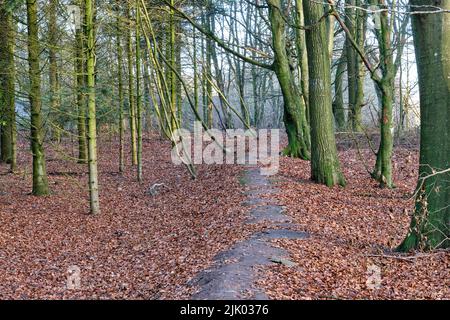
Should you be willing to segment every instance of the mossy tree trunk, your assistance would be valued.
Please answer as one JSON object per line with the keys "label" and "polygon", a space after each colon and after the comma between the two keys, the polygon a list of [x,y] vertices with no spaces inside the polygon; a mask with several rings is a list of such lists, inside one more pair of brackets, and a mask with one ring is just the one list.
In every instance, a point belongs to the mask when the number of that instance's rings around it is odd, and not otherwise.
{"label": "mossy tree trunk", "polygon": [[311,1],[303,1],[306,24],[315,26],[306,31],[306,39],[309,65],[310,113],[311,137],[311,168],[313,181],[325,184],[330,187],[336,185],[345,185],[345,180],[341,170],[336,145],[333,124],[332,104],[331,81],[331,70],[328,46],[327,30],[325,21],[317,23],[324,16],[324,9],[322,4]]}
{"label": "mossy tree trunk", "polygon": [[345,130],[346,126],[345,111],[344,103],[343,82],[344,75],[346,68],[347,62],[346,64],[346,59],[345,50],[343,50],[342,54],[337,66],[336,71],[334,87],[335,89],[335,95],[333,103],[333,112],[335,120],[336,126],[337,131],[341,131]]}
{"label": "mossy tree trunk", "polygon": [[15,101],[15,64],[14,60],[15,30],[12,13],[3,6],[0,9],[0,40],[2,44],[0,48],[0,79],[0,161],[5,162],[10,164],[11,172],[15,172],[17,164],[17,148],[16,143],[17,139],[16,124]]}
{"label": "mossy tree trunk", "polygon": [[450,15],[443,13],[436,13],[436,6],[446,11],[450,10],[450,0],[433,1],[433,7],[427,7],[430,1],[420,0],[411,0],[412,10],[429,11],[429,14],[423,13],[412,16],[412,23],[419,79],[421,110],[421,138],[419,179],[415,212],[413,216],[409,233],[398,249],[402,251],[418,250],[430,250],[450,247],[450,174],[449,170],[450,164],[450,59]]}
{"label": "mossy tree trunk", "polygon": [[[381,94],[381,115],[380,119],[381,135],[380,146],[377,155],[376,164],[372,176],[379,182],[381,187],[394,188],[392,162],[394,139],[394,132],[395,128],[394,124],[393,113],[395,85],[395,76],[397,72],[398,65],[394,63],[392,40],[393,26],[391,25],[389,16],[387,11],[383,11],[380,15],[380,29],[376,30],[376,36],[379,44],[380,58],[381,78],[375,77],[373,78]],[[371,4],[386,8],[386,0],[371,0]],[[397,54],[401,58],[401,49]]]}
{"label": "mossy tree trunk", "polygon": [[95,27],[94,22],[95,0],[85,0],[86,31],[87,43],[86,53],[87,55],[87,78],[88,100],[88,152],[89,174],[90,207],[90,212],[94,215],[100,213],[99,192],[97,157],[97,136],[96,113],[96,100],[95,77]]}
{"label": "mossy tree trunk", "polygon": [[[308,121],[309,119],[309,76],[308,63],[306,43],[305,35],[305,31],[299,28],[296,28],[296,45],[299,62],[300,72],[300,80],[301,88],[303,95],[302,95],[304,102]],[[303,10],[303,0],[296,0],[295,4],[296,14],[296,23],[298,27],[305,25]]]}
{"label": "mossy tree trunk", "polygon": [[50,98],[51,114],[53,115],[51,120],[53,124],[51,132],[53,141],[60,143],[61,133],[61,124],[59,123],[60,101],[58,65],[57,57],[58,51],[58,37],[57,14],[58,0],[51,0],[49,4],[49,20],[48,27],[49,49],[49,66]]}
{"label": "mossy tree trunk", "polygon": [[309,126],[307,122],[306,115],[305,105],[298,87],[294,79],[293,72],[290,65],[286,45],[286,22],[282,12],[282,4],[280,0],[266,0],[269,7],[269,19],[271,26],[275,59],[273,67],[279,81],[284,101],[284,120],[288,137],[289,144],[283,153],[288,156],[300,158],[310,160],[310,137]]}
{"label": "mossy tree trunk", "polygon": [[[85,53],[84,55],[85,41],[82,26],[80,25],[76,30],[76,49],[75,47],[76,54],[75,65],[77,96],[77,103],[78,115],[77,119],[78,139],[78,162],[81,164],[86,164],[88,158],[87,143],[86,138],[87,134],[86,129],[86,110],[85,87]],[[78,4],[80,8],[80,12],[84,12],[84,4],[83,0],[78,0]]]}
{"label": "mossy tree trunk", "polygon": [[143,178],[142,153],[142,141],[143,137],[142,122],[142,102],[141,79],[141,52],[140,19],[141,19],[140,12],[140,1],[136,0],[136,22],[135,26],[136,46],[136,104],[137,140],[137,179],[140,183]]}
{"label": "mossy tree trunk", "polygon": [[46,170],[46,164],[44,148],[44,130],[42,118],[41,82],[40,66],[39,59],[41,51],[39,43],[38,16],[38,4],[37,0],[27,0],[27,16],[28,38],[28,56],[29,68],[30,90],[29,94],[31,115],[31,148],[33,156],[33,187],[32,191],[33,195],[39,196],[48,195],[49,193],[48,180]]}
{"label": "mossy tree trunk", "polygon": [[118,77],[119,115],[119,172],[123,173],[125,169],[125,163],[124,138],[125,134],[124,121],[124,95],[123,72],[123,50],[121,41],[122,33],[121,13],[120,6],[121,2],[117,1],[116,5],[117,9],[116,11],[117,17],[117,28],[116,41],[117,55],[118,63],[117,61],[118,73]]}
{"label": "mossy tree trunk", "polygon": [[127,2],[128,35],[127,40],[127,51],[128,73],[128,85],[129,107],[129,119],[131,135],[131,149],[132,165],[136,166],[138,161],[137,156],[137,139],[136,116],[136,99],[134,87],[135,86],[133,52],[133,41],[132,37],[133,29],[133,25],[131,11],[131,4]]}
{"label": "mossy tree trunk", "polygon": [[[347,34],[345,47],[346,49],[347,71],[348,77],[348,90],[349,128],[355,131],[361,131],[362,119],[362,108],[364,97],[364,67],[361,58],[360,59]],[[350,34],[355,40],[360,47],[364,45],[365,31],[365,16],[361,11],[363,10],[357,10],[356,7],[361,5],[361,0],[346,0],[346,10],[345,8],[346,17],[345,22],[348,28]]]}

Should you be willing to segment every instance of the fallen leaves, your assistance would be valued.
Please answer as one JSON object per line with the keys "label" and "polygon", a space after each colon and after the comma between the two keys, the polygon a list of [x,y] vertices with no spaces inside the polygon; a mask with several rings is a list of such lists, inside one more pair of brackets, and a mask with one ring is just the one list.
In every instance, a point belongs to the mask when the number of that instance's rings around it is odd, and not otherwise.
{"label": "fallen leaves", "polygon": [[[243,222],[246,217],[246,210],[239,205],[244,199],[238,180],[241,168],[232,166],[211,166],[199,167],[199,181],[193,181],[182,166],[173,166],[170,156],[170,144],[155,137],[144,142],[144,162],[145,182],[137,184],[135,170],[128,166],[124,175],[117,174],[118,162],[117,143],[102,141],[99,154],[101,214],[95,217],[88,216],[87,168],[58,158],[55,154],[49,152],[48,172],[53,195],[39,199],[29,195],[31,183],[30,166],[31,161],[25,144],[21,144],[20,164],[23,174],[7,175],[7,166],[0,166],[0,299],[172,299],[189,298],[192,289],[186,284],[194,275],[208,266],[214,256],[248,234]],[[67,290],[66,285],[69,266],[78,266],[81,271],[81,290]],[[156,183],[167,185],[151,196],[145,193]]]}
{"label": "fallen leaves", "polygon": [[[408,229],[414,201],[409,199],[415,188],[417,176],[418,151],[400,148],[396,150],[394,161],[398,164],[396,174],[397,189],[391,190],[380,189],[377,183],[371,180],[358,158],[355,150],[341,151],[340,156],[348,182],[347,188],[336,187],[331,189],[309,182],[310,168],[309,163],[296,159],[282,158],[280,176],[285,179],[277,179],[277,184],[281,191],[277,197],[278,201],[287,208],[287,212],[302,229],[312,235],[311,239],[301,241],[289,240],[275,240],[275,244],[289,251],[293,262],[297,264],[299,268],[288,268],[284,266],[275,266],[263,269],[260,273],[261,278],[259,283],[273,299],[450,299],[450,256],[448,252],[423,256],[419,259],[387,259],[381,253],[394,249],[404,238]],[[381,287],[372,291],[366,284],[368,278],[367,271],[371,265],[379,266],[381,270]],[[364,151],[365,158],[370,159],[370,151]]]}

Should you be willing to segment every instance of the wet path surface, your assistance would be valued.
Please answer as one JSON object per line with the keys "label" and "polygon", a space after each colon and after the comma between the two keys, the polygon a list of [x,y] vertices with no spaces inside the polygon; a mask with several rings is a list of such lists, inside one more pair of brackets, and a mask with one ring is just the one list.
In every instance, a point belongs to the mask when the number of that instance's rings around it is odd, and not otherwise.
{"label": "wet path surface", "polygon": [[295,266],[289,259],[287,251],[274,247],[269,241],[273,239],[304,239],[309,236],[305,233],[294,231],[295,227],[290,217],[284,214],[284,209],[269,199],[263,198],[264,195],[271,194],[275,197],[278,191],[271,183],[268,177],[262,176],[258,168],[250,168],[245,171],[242,182],[249,189],[246,193],[247,198],[244,205],[252,207],[246,223],[253,224],[264,222],[269,225],[269,229],[252,235],[249,239],[237,243],[229,250],[219,253],[215,258],[214,264],[208,269],[200,272],[189,284],[200,288],[191,298],[195,300],[242,300],[246,299],[267,300],[268,298],[264,292],[255,286],[257,271],[255,267],[268,265],[276,263],[281,263],[287,266]]}

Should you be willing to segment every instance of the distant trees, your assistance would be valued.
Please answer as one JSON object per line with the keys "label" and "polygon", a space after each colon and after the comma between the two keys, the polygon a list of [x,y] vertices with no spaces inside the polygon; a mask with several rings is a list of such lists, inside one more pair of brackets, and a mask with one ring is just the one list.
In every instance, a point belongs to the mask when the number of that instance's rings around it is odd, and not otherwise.
{"label": "distant trees", "polygon": [[[26,29],[17,27],[15,21],[22,21],[4,0],[0,0],[0,154],[0,161],[9,163],[12,173],[17,169],[17,122],[29,130],[33,163],[33,195],[46,195],[50,192],[47,179],[44,145],[47,137],[58,146],[64,136],[77,140],[76,160],[89,168],[89,185],[92,213],[100,213],[97,159],[97,126],[119,136],[118,171],[124,173],[129,145],[131,165],[136,169],[138,181],[143,181],[143,131],[153,120],[144,118],[151,108],[158,121],[160,132],[168,138],[182,125],[186,114],[202,121],[206,129],[219,124],[223,129],[232,127],[238,122],[245,127],[267,125],[276,127],[283,121],[288,139],[285,155],[311,161],[311,180],[330,186],[345,184],[337,152],[334,130],[364,131],[362,110],[365,105],[364,79],[367,71],[376,85],[380,107],[379,121],[381,141],[373,174],[382,187],[394,188],[392,159],[394,142],[397,74],[402,67],[403,49],[407,44],[409,16],[404,6],[406,0],[356,0],[315,2],[311,0],[273,0],[240,2],[153,0],[106,1],[102,8],[92,0],[52,0],[46,5],[34,0],[26,0]],[[412,17],[421,93],[422,130],[421,163],[417,205],[409,236],[401,249],[448,247],[448,100],[448,31],[448,17],[437,9],[448,10],[448,1],[438,1],[428,8],[426,1],[411,0]],[[63,4],[75,6],[81,15],[72,32],[59,16]],[[17,95],[29,98],[30,119],[21,119],[15,109]],[[378,8],[379,25],[370,34],[367,26],[373,6]],[[68,73],[64,68],[68,63],[74,66]],[[47,22],[47,29],[38,27],[42,21]],[[400,114],[399,128],[404,121],[404,114]],[[191,108],[190,113],[183,109],[187,103]],[[71,50],[61,49],[69,43]]]}

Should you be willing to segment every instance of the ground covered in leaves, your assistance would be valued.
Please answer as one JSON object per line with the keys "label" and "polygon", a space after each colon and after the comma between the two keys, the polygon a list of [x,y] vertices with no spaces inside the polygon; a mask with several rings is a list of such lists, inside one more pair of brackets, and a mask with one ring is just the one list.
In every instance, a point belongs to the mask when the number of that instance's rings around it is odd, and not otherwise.
{"label": "ground covered in leaves", "polygon": [[310,182],[310,166],[308,162],[295,159],[282,158],[280,174],[273,179],[281,192],[277,196],[279,202],[299,226],[301,230],[310,233],[310,238],[306,240],[276,240],[276,245],[288,250],[296,266],[290,268],[280,265],[261,270],[259,283],[273,299],[450,299],[450,255],[449,251],[430,254],[417,253],[405,256],[399,256],[392,252],[403,240],[407,232],[414,203],[411,199],[417,180],[418,150],[402,148],[398,148],[394,155],[396,190],[382,190],[370,177],[365,167],[372,168],[374,157],[369,150],[360,153],[353,149],[339,152],[348,184],[346,188],[336,187],[332,189]]}
{"label": "ground covered in leaves", "polygon": [[[186,283],[196,274],[208,266],[215,255],[246,236],[249,232],[243,223],[247,209],[239,205],[244,199],[239,181],[241,168],[233,166],[216,166],[200,167],[198,181],[192,180],[184,167],[172,165],[170,154],[170,143],[164,142],[156,136],[144,143],[144,183],[137,183],[135,170],[128,166],[124,175],[118,174],[118,144],[102,141],[99,152],[101,215],[89,216],[86,166],[81,166],[67,159],[77,153],[68,145],[48,154],[48,172],[52,195],[41,198],[31,196],[31,161],[25,144],[21,145],[19,158],[21,171],[15,175],[8,174],[6,165],[0,165],[0,299],[159,299],[188,298],[193,291]],[[68,269],[73,265],[81,270],[80,290],[67,290]],[[153,184],[164,184],[156,197],[146,193]]]}
{"label": "ground covered in leaves", "polygon": [[[240,179],[243,168],[239,166],[200,166],[198,181],[192,180],[184,167],[172,165],[169,144],[154,136],[144,142],[144,183],[137,183],[135,170],[128,166],[124,175],[118,174],[118,146],[116,142],[101,141],[99,155],[102,214],[95,216],[88,215],[87,169],[73,161],[77,151],[69,143],[48,153],[48,172],[52,195],[41,198],[31,196],[31,159],[25,143],[20,146],[20,172],[12,176],[5,165],[0,166],[0,299],[187,299],[196,291],[187,283],[210,265],[215,255],[264,228],[264,224],[250,226],[245,223],[251,207],[242,205],[246,198]],[[311,236],[304,240],[274,240],[275,245],[287,249],[295,266],[290,267],[274,264],[259,270],[259,284],[272,299],[422,299],[450,299],[449,286],[450,253],[446,252],[399,257],[388,252],[399,244],[406,234],[414,201],[410,199],[417,177],[418,150],[400,148],[395,151],[396,190],[382,190],[368,175],[364,163],[370,168],[374,157],[369,151],[343,150],[340,154],[348,184],[346,188],[329,188],[309,182],[309,162],[282,157],[280,173],[271,179],[279,192],[267,195],[283,206],[300,231],[307,231]],[[73,266],[79,267],[81,283],[78,290],[67,290],[68,270]],[[373,277],[373,268],[381,270],[380,284]],[[149,194],[149,187],[162,184],[156,195]],[[367,285],[376,285],[370,290]]]}

